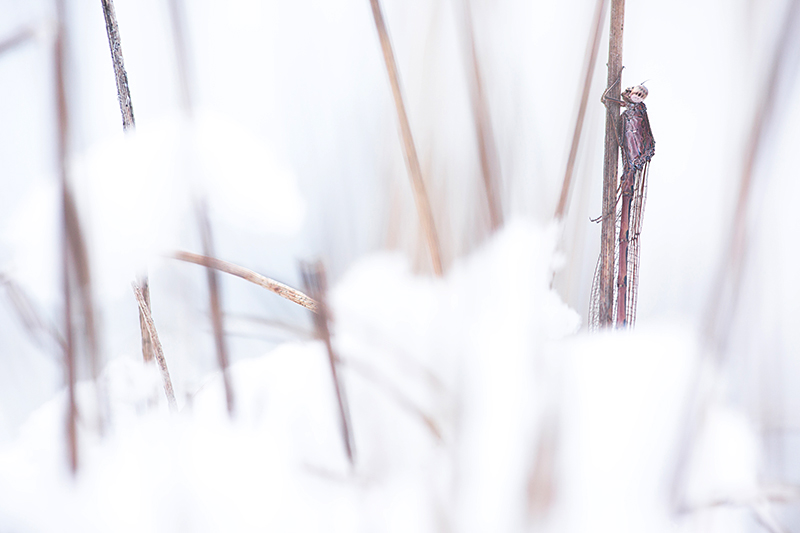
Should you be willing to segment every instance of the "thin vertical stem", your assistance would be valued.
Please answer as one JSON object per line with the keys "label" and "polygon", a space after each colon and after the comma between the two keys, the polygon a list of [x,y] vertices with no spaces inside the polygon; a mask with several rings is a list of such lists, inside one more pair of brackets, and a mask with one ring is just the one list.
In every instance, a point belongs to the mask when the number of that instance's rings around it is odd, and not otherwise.
{"label": "thin vertical stem", "polygon": [[[149,363],[154,361],[154,354],[153,343],[148,330],[144,314],[140,308],[139,313],[141,336],[142,353],[144,362]],[[144,276],[138,281],[138,285],[141,289],[146,307],[151,310],[150,292],[149,289],[149,280],[147,276]]]}
{"label": "thin vertical stem", "polygon": [[120,109],[122,115],[123,129],[127,130],[135,126],[135,122],[127,75],[124,64],[120,37],[114,7],[113,0],[101,0],[115,75],[116,84]]}
{"label": "thin vertical stem", "polygon": [[575,164],[587,107],[593,77],[599,51],[602,28],[608,0],[597,0],[593,21],[593,31],[590,39],[587,43],[587,48],[584,66],[584,83],[568,159],[560,196],[555,215],[555,219],[563,219],[565,214],[574,171]]}
{"label": "thin vertical stem", "polygon": [[722,356],[737,305],[747,244],[747,220],[751,202],[751,196],[756,164],[763,148],[764,138],[772,124],[778,98],[778,92],[782,79],[790,70],[787,60],[791,58],[789,52],[794,49],[790,45],[800,26],[800,0],[792,0],[788,7],[782,28],[774,50],[768,76],[763,87],[753,119],[743,162],[738,195],[727,248],[723,259],[722,266],[710,298],[705,319],[705,336],[712,345],[718,356]]}
{"label": "thin vertical stem", "polygon": [[613,325],[614,288],[616,220],[615,214],[619,149],[616,130],[620,113],[620,105],[613,100],[619,100],[620,96],[619,81],[621,77],[624,16],[624,0],[612,0],[611,11],[607,86],[611,88],[606,95],[610,98],[607,102],[604,160],[602,224],[601,231],[601,260],[599,318],[601,327],[609,327]]}
{"label": "thin vertical stem", "polygon": [[[135,129],[135,121],[127,75],[125,68],[119,31],[113,3],[113,0],[101,0],[115,75],[117,91],[124,131]],[[140,326],[143,358],[145,362],[153,361],[154,357],[152,343],[146,328],[144,318],[140,311]],[[149,281],[146,273],[138,283],[142,289],[148,308],[150,305]]]}
{"label": "thin vertical stem", "polygon": [[62,284],[64,295],[64,320],[66,373],[68,404],[66,437],[69,466],[73,475],[78,471],[77,426],[77,410],[75,390],[76,370],[75,343],[73,325],[73,300],[71,276],[71,262],[72,258],[69,234],[69,204],[70,204],[67,157],[68,137],[68,121],[64,74],[64,11],[63,0],[56,0],[57,28],[54,47],[55,86],[57,114],[57,152],[62,205],[62,242],[61,250]]}
{"label": "thin vertical stem", "polygon": [[466,44],[470,58],[471,86],[471,98],[477,138],[481,168],[485,189],[492,231],[498,230],[503,224],[503,213],[499,187],[501,178],[499,160],[493,132],[489,108],[483,85],[483,79],[477,54],[472,15],[470,7],[470,0],[463,0],[465,13],[464,20],[464,26],[466,37]]}
{"label": "thin vertical stem", "polygon": [[[225,336],[222,303],[217,271],[213,268],[207,266],[206,270],[209,293],[209,304],[218,363],[222,374],[226,398],[226,403],[229,415],[233,417],[234,407],[234,396],[230,376],[228,351]],[[206,206],[202,203],[197,210],[204,256],[209,257],[215,257],[211,227]]]}
{"label": "thin vertical stem", "polygon": [[402,135],[404,151],[421,225],[425,234],[433,267],[435,274],[441,276],[443,272],[439,240],[434,221],[431,205],[422,176],[421,169],[402,95],[397,67],[393,51],[384,20],[380,5],[378,0],[370,0],[373,14],[392,90]]}
{"label": "thin vertical stem", "polygon": [[800,0],[791,0],[783,19],[784,23],[773,51],[768,75],[758,100],[743,161],[737,200],[728,243],[721,262],[720,270],[711,293],[705,315],[703,328],[704,342],[715,365],[702,366],[696,373],[688,392],[683,425],[670,490],[670,498],[673,509],[678,512],[687,511],[686,490],[692,447],[705,422],[708,410],[715,392],[709,384],[712,379],[707,374],[717,374],[719,366],[726,357],[727,342],[737,307],[747,245],[747,221],[752,201],[752,189],[756,165],[763,149],[765,136],[774,125],[775,111],[781,102],[779,87],[785,75],[796,74],[797,64],[792,65],[787,62],[791,59],[797,60],[797,56],[790,53],[797,48],[791,41],[797,34],[800,21]]}
{"label": "thin vertical stem", "polygon": [[344,386],[338,373],[337,366],[340,362],[333,349],[332,345],[329,325],[330,315],[327,305],[327,284],[324,267],[320,261],[312,265],[303,265],[302,274],[308,294],[318,302],[317,312],[313,316],[318,338],[324,342],[327,352],[339,410],[342,437],[349,462],[353,466],[355,459],[355,452],[349,412]]}
{"label": "thin vertical stem", "polygon": [[133,290],[141,313],[144,318],[149,335],[153,342],[155,358],[160,370],[168,403],[171,411],[173,412],[177,411],[177,404],[172,383],[161,343],[158,336],[149,306],[148,306],[141,288],[133,283]]}
{"label": "thin vertical stem", "polygon": [[173,39],[176,57],[181,106],[186,113],[190,115],[192,112],[192,103],[189,79],[188,64],[187,38],[184,23],[185,19],[181,0],[167,0],[172,28]]}

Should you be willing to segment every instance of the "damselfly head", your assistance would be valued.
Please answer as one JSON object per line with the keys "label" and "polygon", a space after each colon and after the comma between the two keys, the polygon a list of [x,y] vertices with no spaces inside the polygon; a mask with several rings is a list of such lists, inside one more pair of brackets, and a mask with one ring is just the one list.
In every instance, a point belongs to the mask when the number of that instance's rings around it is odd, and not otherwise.
{"label": "damselfly head", "polygon": [[647,97],[648,93],[648,89],[643,85],[638,85],[636,86],[627,88],[623,91],[622,96],[626,101],[633,103],[640,103]]}

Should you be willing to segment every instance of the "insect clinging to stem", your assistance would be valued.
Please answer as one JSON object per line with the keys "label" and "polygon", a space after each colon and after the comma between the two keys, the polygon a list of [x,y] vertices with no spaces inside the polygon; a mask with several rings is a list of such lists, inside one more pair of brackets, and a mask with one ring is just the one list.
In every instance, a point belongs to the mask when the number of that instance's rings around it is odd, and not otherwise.
{"label": "insect clinging to stem", "polygon": [[[622,100],[613,100],[606,95],[613,85],[604,92],[602,99],[603,103],[614,102],[625,108],[616,127],[618,144],[621,150],[623,167],[618,200],[620,207],[613,213],[617,219],[617,242],[616,288],[614,300],[615,327],[631,327],[635,323],[638,285],[639,249],[643,210],[646,198],[649,164],[655,152],[655,145],[644,100],[649,92],[643,83],[624,90],[621,94]],[[595,328],[599,325],[599,278],[600,272],[599,260],[592,287],[589,316],[590,327]]]}

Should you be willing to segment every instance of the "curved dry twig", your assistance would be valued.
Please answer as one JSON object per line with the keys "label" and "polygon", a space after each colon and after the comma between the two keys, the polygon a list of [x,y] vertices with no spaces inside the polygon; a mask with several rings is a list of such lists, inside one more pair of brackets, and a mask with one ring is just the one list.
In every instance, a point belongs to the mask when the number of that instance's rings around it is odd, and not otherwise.
{"label": "curved dry twig", "polygon": [[211,268],[234,275],[264,288],[313,312],[318,312],[318,303],[312,298],[298,290],[248,269],[225,261],[189,252],[181,251],[175,253],[174,258],[183,261]]}

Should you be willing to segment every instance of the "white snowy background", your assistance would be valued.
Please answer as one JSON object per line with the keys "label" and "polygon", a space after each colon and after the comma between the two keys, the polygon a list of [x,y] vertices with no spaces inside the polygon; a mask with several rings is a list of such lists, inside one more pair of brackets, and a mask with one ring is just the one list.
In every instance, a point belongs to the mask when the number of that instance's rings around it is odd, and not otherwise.
{"label": "white snowy background", "polygon": [[[789,531],[799,530],[800,439],[800,298],[797,146],[800,140],[800,85],[796,82],[798,20],[788,54],[787,70],[755,175],[741,292],[725,354],[713,364],[701,327],[730,233],[748,136],[790,0],[684,0],[626,3],[623,87],[649,80],[648,110],[656,142],[642,240],[637,330],[590,334],[585,326],[590,286],[599,247],[601,180],[607,36],[602,39],[567,217],[561,227],[553,219],[573,130],[594,0],[470,0],[470,10],[499,159],[505,228],[490,234],[469,91],[469,57],[464,44],[464,0],[382,0],[411,122],[439,231],[446,274],[433,277],[409,185],[391,93],[368,0],[183,0],[192,114],[181,107],[177,62],[167,0],[115,0],[137,130],[123,135],[101,3],[66,0],[67,86],[70,121],[69,167],[89,248],[104,367],[101,379],[110,400],[109,426],[98,431],[94,387],[83,368],[79,388],[79,470],[70,474],[66,449],[66,399],[63,356],[55,343],[24,328],[12,295],[23,292],[46,324],[63,325],[53,65],[54,4],[44,0],[0,0],[0,40],[27,26],[35,36],[0,56],[0,532],[125,531],[384,531],[388,532]],[[333,339],[351,411],[356,461],[347,463],[327,357],[306,310],[237,278],[221,275],[236,412],[230,419],[217,371],[204,270],[168,257],[175,250],[201,251],[193,202],[207,197],[217,256],[300,288],[299,261],[322,258],[329,272]],[[130,282],[146,271],[150,277],[153,312],[178,398],[179,413],[170,415],[157,370],[142,363],[138,314]]]}

